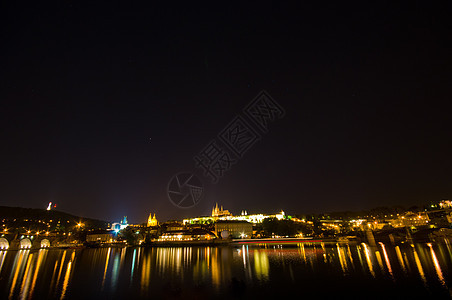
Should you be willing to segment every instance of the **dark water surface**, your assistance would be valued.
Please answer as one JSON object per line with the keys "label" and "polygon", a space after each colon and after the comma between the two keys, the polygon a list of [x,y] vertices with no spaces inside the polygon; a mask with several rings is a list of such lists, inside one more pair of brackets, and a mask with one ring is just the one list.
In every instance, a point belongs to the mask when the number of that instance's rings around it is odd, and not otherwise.
{"label": "dark water surface", "polygon": [[0,251],[0,298],[5,299],[177,299],[241,298],[246,299],[265,299],[277,297],[355,299],[451,299],[452,275],[452,246],[448,244],[421,244],[396,246],[379,244],[376,248],[363,244],[355,245],[300,244],[291,246],[270,245],[266,246],[206,247],[106,248],[92,249],[40,250]]}

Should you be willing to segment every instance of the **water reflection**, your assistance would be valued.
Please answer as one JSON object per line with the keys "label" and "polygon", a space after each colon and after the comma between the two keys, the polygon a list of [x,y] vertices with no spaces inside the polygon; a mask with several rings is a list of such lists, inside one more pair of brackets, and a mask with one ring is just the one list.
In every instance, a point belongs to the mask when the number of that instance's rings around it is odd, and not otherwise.
{"label": "water reflection", "polygon": [[12,280],[9,296],[9,298],[12,298],[18,279],[23,276],[19,276],[19,274],[23,274],[24,268],[25,265],[29,254],[29,250],[20,250],[16,256],[14,262],[13,269],[11,273],[12,277],[10,277],[10,281]]}
{"label": "water reflection", "polygon": [[61,295],[60,299],[63,299],[65,297],[67,288],[68,286],[71,273],[72,265],[74,263],[75,257],[75,252],[72,252],[70,259],[67,263],[66,265],[66,269],[64,277],[63,284],[62,288]]}
{"label": "water reflection", "polygon": [[348,269],[347,262],[345,257],[345,253],[343,253],[344,249],[337,244],[337,250],[338,256],[341,266],[342,269],[344,273],[347,273]]}
{"label": "water reflection", "polygon": [[371,252],[368,246],[364,243],[362,243],[364,250],[364,254],[366,259],[367,265],[371,274],[375,277],[375,274],[372,261],[371,258]]}
{"label": "water reflection", "polygon": [[411,245],[413,249],[412,248],[416,265],[417,268],[420,276],[425,286],[427,284],[427,282],[423,269],[418,253],[417,253],[415,248],[414,245]]}
{"label": "water reflection", "polygon": [[109,262],[111,253],[111,248],[108,248],[108,251],[106,256],[105,263],[104,271],[102,281],[102,290],[104,286],[107,273],[108,267]]}
{"label": "water reflection", "polygon": [[133,298],[164,297],[209,297],[235,291],[246,293],[259,292],[261,287],[268,285],[279,287],[296,287],[309,279],[314,288],[321,288],[326,278],[332,282],[345,278],[353,285],[364,283],[368,285],[375,284],[376,280],[387,280],[392,283],[391,288],[397,288],[399,283],[408,280],[415,283],[430,293],[436,289],[441,289],[447,293],[451,278],[450,267],[452,261],[450,245],[446,244],[437,245],[425,244],[395,246],[382,243],[372,247],[364,243],[358,245],[299,244],[291,247],[276,245],[270,245],[259,247],[249,247],[245,245],[237,247],[185,247],[73,249],[60,250],[44,249],[40,250],[0,251],[0,291],[10,299],[55,298],[61,299],[92,298],[98,297],[121,298],[127,295]]}
{"label": "water reflection", "polygon": [[46,257],[48,252],[46,250],[42,249],[40,250],[39,250],[37,262],[35,267],[36,271],[34,273],[30,289],[30,294],[33,294],[34,289],[38,275],[41,270],[41,266]]}
{"label": "water reflection", "polygon": [[393,277],[394,279],[391,265],[389,258],[384,244],[380,242],[379,244],[381,245],[382,250],[386,265],[389,273],[392,279]]}
{"label": "water reflection", "polygon": [[441,268],[435,253],[431,243],[428,244],[428,245],[430,248],[432,259],[434,264],[435,270],[442,285],[446,286],[445,280],[442,273]]}
{"label": "water reflection", "polygon": [[267,253],[263,250],[255,250],[253,251],[254,257],[254,263],[255,277],[259,280],[268,280],[269,276],[269,261]]}

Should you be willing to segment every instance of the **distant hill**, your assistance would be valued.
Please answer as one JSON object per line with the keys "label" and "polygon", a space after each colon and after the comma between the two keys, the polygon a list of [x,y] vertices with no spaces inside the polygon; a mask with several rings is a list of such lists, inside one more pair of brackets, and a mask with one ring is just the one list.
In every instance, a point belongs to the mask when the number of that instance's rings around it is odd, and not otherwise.
{"label": "distant hill", "polygon": [[20,228],[29,228],[33,230],[37,229],[42,230],[58,230],[69,231],[77,228],[77,224],[81,223],[84,229],[105,229],[110,227],[110,223],[102,220],[93,219],[76,216],[63,212],[55,210],[49,210],[30,208],[0,206],[0,222],[9,227]]}

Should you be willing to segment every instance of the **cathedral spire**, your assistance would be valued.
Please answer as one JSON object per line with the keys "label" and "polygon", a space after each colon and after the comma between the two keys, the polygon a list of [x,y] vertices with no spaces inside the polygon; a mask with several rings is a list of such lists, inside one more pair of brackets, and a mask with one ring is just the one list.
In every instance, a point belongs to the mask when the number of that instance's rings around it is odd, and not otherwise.
{"label": "cathedral spire", "polygon": [[158,225],[158,221],[157,221],[155,213],[153,214],[151,213],[153,212],[151,212],[148,218],[147,225],[149,227],[153,226],[157,226]]}

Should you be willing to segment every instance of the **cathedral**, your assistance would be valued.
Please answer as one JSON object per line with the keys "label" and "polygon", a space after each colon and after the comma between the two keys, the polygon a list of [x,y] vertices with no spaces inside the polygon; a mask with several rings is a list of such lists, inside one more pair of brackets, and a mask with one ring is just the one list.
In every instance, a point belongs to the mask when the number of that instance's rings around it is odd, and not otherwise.
{"label": "cathedral", "polygon": [[154,213],[153,217],[151,212],[148,219],[147,226],[150,227],[157,226],[158,224],[158,222],[155,216],[155,213]]}
{"label": "cathedral", "polygon": [[224,210],[222,205],[220,209],[218,206],[218,203],[216,203],[216,205],[212,210],[212,217],[233,216],[232,215],[228,210]]}

